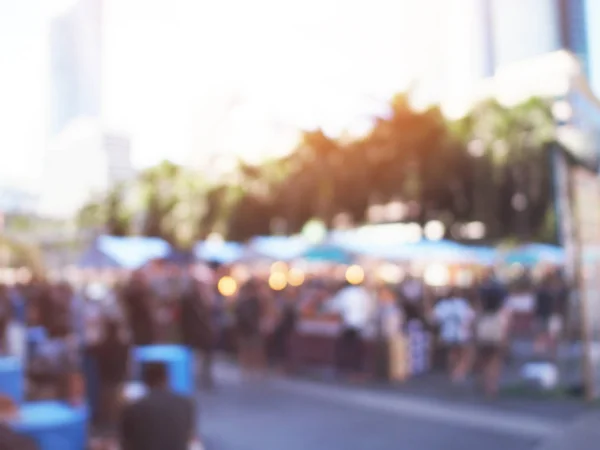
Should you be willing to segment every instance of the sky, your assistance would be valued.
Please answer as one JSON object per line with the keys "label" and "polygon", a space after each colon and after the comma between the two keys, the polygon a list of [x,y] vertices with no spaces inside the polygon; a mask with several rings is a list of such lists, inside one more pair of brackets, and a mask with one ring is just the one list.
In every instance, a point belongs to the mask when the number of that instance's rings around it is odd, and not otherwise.
{"label": "sky", "polygon": [[20,183],[25,179],[33,180],[41,170],[41,156],[44,148],[45,136],[44,97],[46,88],[45,78],[41,76],[45,70],[43,34],[44,24],[44,13],[41,8],[42,0],[0,0],[0,164],[0,185]]}
{"label": "sky", "polygon": [[[343,129],[364,130],[373,115],[383,113],[386,99],[417,80],[426,101],[448,91],[459,97],[472,86],[480,68],[477,11],[477,0],[122,0],[105,0],[103,72],[103,119],[109,127],[129,132],[132,139],[134,165],[142,168],[166,158],[185,163],[200,160],[213,154],[234,153],[255,160],[292,147],[298,129],[320,126],[334,136]],[[47,97],[48,25],[51,16],[73,0],[0,0],[0,123],[9,125],[0,128],[0,184],[34,185],[40,177],[46,142]],[[505,23],[515,23],[508,8],[503,15]],[[546,0],[502,0],[502,5],[508,2],[541,2]]]}
{"label": "sky", "polygon": [[[365,128],[367,119],[382,111],[385,100],[416,78],[427,80],[444,64],[441,14],[431,15],[432,8],[451,3],[438,0],[381,0],[359,1],[333,0],[253,0],[221,0],[217,2],[189,0],[106,0],[103,96],[104,120],[109,127],[125,130],[132,135],[134,164],[141,168],[166,158],[181,162],[214,153],[243,153],[250,159],[293,145],[297,129],[321,126],[334,135],[346,127]],[[48,18],[70,0],[0,0],[0,56],[4,69],[0,74],[0,120],[11,125],[0,130],[0,180],[30,184],[39,178],[45,146],[47,101]]]}

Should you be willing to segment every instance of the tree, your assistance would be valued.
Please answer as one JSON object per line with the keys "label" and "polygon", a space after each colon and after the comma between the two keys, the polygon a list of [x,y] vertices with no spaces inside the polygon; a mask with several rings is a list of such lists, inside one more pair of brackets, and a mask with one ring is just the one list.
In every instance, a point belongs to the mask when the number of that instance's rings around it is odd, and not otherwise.
{"label": "tree", "polygon": [[106,230],[108,234],[116,236],[125,236],[129,234],[130,230],[131,214],[126,209],[124,202],[125,188],[122,184],[113,188],[109,193],[106,202]]}
{"label": "tree", "polygon": [[79,229],[84,230],[96,230],[110,235],[123,236],[127,235],[130,231],[131,215],[124,203],[125,186],[120,185],[113,188],[103,197],[97,197],[91,200],[82,207],[78,212],[76,218],[76,223]]}
{"label": "tree", "polygon": [[552,202],[551,193],[550,167],[547,149],[554,136],[554,123],[549,102],[542,99],[533,98],[521,104],[508,108],[493,100],[483,102],[476,106],[469,116],[453,127],[460,132],[464,140],[478,147],[475,166],[477,178],[474,190],[479,204],[478,215],[488,226],[491,236],[496,238],[510,234],[516,234],[523,239],[529,239],[544,227],[545,216]]}

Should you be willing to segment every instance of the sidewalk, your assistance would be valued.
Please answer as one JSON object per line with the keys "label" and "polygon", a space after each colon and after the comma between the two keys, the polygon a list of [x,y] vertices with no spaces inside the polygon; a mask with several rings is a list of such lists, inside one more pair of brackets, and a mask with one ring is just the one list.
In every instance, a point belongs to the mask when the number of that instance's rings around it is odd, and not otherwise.
{"label": "sidewalk", "polygon": [[[478,407],[488,410],[510,414],[526,414],[542,418],[563,421],[571,421],[588,411],[588,406],[582,401],[565,398],[522,396],[514,394],[500,394],[499,398],[492,400],[487,400],[473,379],[459,385],[452,383],[444,373],[431,373],[416,377],[398,385],[393,385],[383,382],[369,382],[362,384],[354,384],[338,380],[329,379],[310,373],[305,373],[291,379],[308,380],[320,384],[350,387],[354,390],[382,393],[390,397],[408,397],[436,401],[442,401],[458,405]],[[511,383],[510,378],[515,376],[515,369],[511,369],[512,374],[505,374],[504,383]]]}
{"label": "sidewalk", "polygon": [[264,378],[244,379],[235,365],[221,363],[214,367],[216,379],[219,384],[262,393],[260,397],[277,392],[286,396],[288,403],[301,398],[349,409],[368,411],[418,422],[422,421],[479,432],[493,432],[529,440],[534,444],[552,435],[566,423],[564,420],[520,412],[499,410],[490,405],[481,405],[453,402],[442,399],[398,393],[391,395],[389,391],[373,389],[344,383],[335,384],[281,376],[275,374]]}
{"label": "sidewalk", "polygon": [[[438,370],[409,379],[403,384],[391,385],[385,382],[371,381],[361,384],[350,384],[335,378],[331,370],[309,369],[293,376],[298,379],[303,379],[325,384],[347,385],[354,389],[384,392],[388,395],[410,396],[416,398],[440,400],[468,406],[477,406],[501,412],[518,414],[525,413],[549,419],[572,420],[588,411],[588,406],[581,400],[558,394],[538,392],[533,389],[529,393],[521,374],[521,370],[524,364],[536,359],[532,340],[516,340],[512,345],[510,362],[503,368],[500,395],[494,401],[487,400],[477,383],[477,378],[473,376],[463,383],[457,385],[450,381],[447,374]],[[563,361],[573,358],[573,349],[565,346],[561,350]]]}
{"label": "sidewalk", "polygon": [[[451,382],[446,374],[437,372],[421,375],[402,384],[394,385],[384,382],[370,381],[358,384],[337,379],[330,370],[323,370],[315,369],[292,375],[270,374],[269,379],[276,379],[303,382],[309,382],[314,385],[320,385],[324,387],[337,387],[349,389],[358,393],[371,393],[377,395],[383,395],[390,399],[398,398],[411,399],[416,401],[441,402],[462,407],[473,407],[492,412],[518,415],[524,414],[542,419],[556,421],[563,423],[569,423],[589,411],[589,407],[582,401],[566,398],[535,398],[531,396],[519,396],[515,394],[501,394],[499,399],[488,401],[472,379],[465,383],[458,385]],[[504,384],[514,382],[518,371],[518,365],[514,364],[505,371]],[[218,365],[220,369],[227,368],[229,372],[237,370],[237,364],[229,359],[220,359]]]}
{"label": "sidewalk", "polygon": [[600,444],[600,411],[592,411],[579,418],[555,435],[541,443],[537,450],[594,450],[598,448]]}

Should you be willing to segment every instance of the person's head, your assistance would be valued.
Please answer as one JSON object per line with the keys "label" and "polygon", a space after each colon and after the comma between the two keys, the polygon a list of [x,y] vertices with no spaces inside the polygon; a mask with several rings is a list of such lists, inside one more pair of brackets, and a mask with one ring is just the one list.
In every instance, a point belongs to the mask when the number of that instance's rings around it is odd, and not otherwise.
{"label": "person's head", "polygon": [[163,388],[167,387],[168,383],[168,373],[166,365],[164,363],[156,362],[147,362],[142,365],[142,381],[149,389]]}

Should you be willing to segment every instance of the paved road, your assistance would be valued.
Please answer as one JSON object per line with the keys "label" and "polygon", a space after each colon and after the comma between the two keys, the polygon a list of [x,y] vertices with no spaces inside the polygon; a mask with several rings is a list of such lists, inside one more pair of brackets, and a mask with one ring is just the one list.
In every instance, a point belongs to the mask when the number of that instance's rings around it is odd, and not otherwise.
{"label": "paved road", "polygon": [[527,450],[535,448],[542,440],[563,427],[564,423],[555,419],[504,412],[482,406],[460,406],[454,403],[398,395],[390,396],[383,392],[370,392],[343,386],[326,385],[295,380],[273,379],[257,382],[242,381],[233,367],[218,367],[219,388],[216,392],[201,395],[201,431],[206,436],[207,450],[421,450],[437,449],[454,450],[484,449],[489,450]]}

